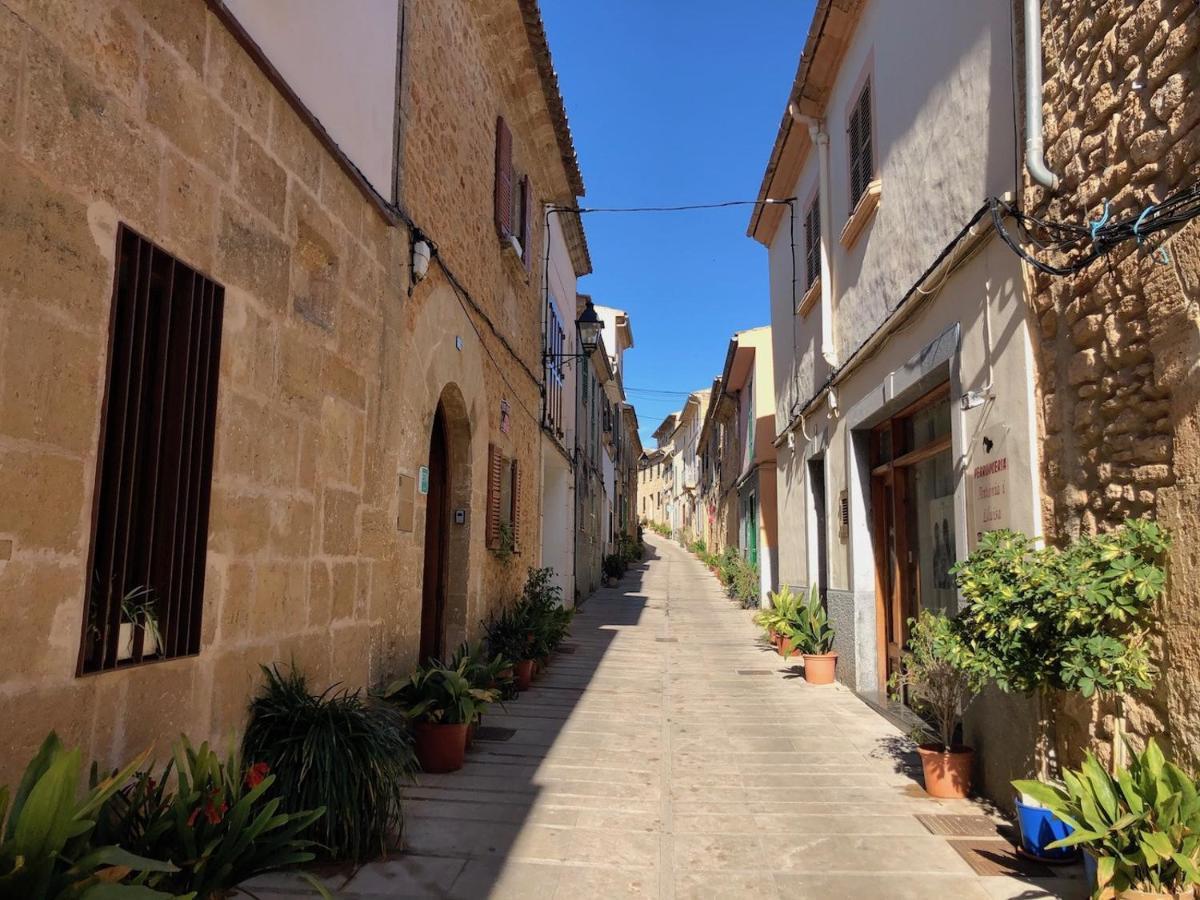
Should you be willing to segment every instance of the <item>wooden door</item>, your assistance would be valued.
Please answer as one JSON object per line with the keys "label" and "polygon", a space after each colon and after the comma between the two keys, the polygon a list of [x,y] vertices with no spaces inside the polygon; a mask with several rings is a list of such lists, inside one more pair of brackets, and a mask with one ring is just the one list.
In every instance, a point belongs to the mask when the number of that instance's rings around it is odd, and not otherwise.
{"label": "wooden door", "polygon": [[446,575],[449,537],[449,457],[444,413],[440,405],[435,416],[430,442],[428,469],[429,477],[426,512],[420,650],[421,664],[444,657],[445,648]]}

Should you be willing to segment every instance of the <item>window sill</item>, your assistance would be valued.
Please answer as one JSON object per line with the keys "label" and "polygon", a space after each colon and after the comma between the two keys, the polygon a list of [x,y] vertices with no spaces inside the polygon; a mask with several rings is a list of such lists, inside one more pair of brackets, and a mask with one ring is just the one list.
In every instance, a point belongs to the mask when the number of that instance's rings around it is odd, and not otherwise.
{"label": "window sill", "polygon": [[525,263],[522,246],[518,238],[510,234],[500,238],[501,254],[513,272],[524,282],[528,282],[530,278],[530,272]]}
{"label": "window sill", "polygon": [[873,216],[879,204],[881,191],[881,179],[876,179],[870,182],[845,225],[840,236],[840,241],[844,248],[849,249],[853,247]]}
{"label": "window sill", "polygon": [[797,313],[802,317],[807,317],[808,315],[817,304],[821,294],[822,286],[822,279],[819,278],[811,284],[803,296],[797,309]]}

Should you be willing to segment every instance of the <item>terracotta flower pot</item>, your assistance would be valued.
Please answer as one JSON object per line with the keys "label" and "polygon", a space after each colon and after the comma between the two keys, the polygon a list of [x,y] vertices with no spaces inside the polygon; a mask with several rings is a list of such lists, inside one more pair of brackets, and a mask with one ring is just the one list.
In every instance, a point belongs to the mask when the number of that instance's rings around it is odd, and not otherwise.
{"label": "terracotta flower pot", "polygon": [[834,683],[838,654],[836,651],[827,654],[817,655],[803,654],[804,666],[804,676],[806,683],[814,685],[825,685]]}
{"label": "terracotta flower pot", "polygon": [[945,752],[940,744],[923,744],[918,747],[923,769],[925,789],[930,796],[945,799],[964,799],[969,795],[972,784],[973,760],[974,756],[972,748],[956,746]]}
{"label": "terracotta flower pot", "polygon": [[465,745],[465,749],[469,751],[473,744],[479,723],[478,719],[469,724],[467,728]]}
{"label": "terracotta flower pot", "polygon": [[1130,889],[1116,893],[1117,900],[1193,900],[1197,896],[1193,887],[1188,887],[1178,892],[1153,893]]}
{"label": "terracotta flower pot", "polygon": [[799,651],[794,645],[791,638],[780,635],[776,644],[779,655],[785,658],[792,658],[800,655]]}
{"label": "terracotta flower pot", "polygon": [[464,763],[468,726],[464,724],[445,724],[425,722],[418,722],[414,729],[416,754],[423,771],[430,773],[448,773],[460,769]]}
{"label": "terracotta flower pot", "polygon": [[531,685],[533,677],[534,660],[530,659],[526,659],[516,663],[514,667],[514,671],[516,687],[520,691],[524,691],[529,689]]}
{"label": "terracotta flower pot", "polygon": [[772,646],[778,649],[780,642],[781,636],[776,630],[770,630],[768,633],[769,640]]}

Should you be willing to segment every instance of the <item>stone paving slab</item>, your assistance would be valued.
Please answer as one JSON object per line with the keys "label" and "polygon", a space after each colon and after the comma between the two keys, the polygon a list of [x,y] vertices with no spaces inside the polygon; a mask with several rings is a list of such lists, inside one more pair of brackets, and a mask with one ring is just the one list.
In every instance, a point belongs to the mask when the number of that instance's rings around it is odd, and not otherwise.
{"label": "stone paving slab", "polygon": [[[750,612],[729,603],[713,577],[682,548],[650,535],[651,558],[615,588],[601,591],[586,603],[571,629],[573,653],[559,655],[531,691],[487,716],[487,726],[515,730],[509,741],[476,743],[462,772],[422,777],[406,794],[407,852],[329,882],[347,900],[374,898],[663,898],[843,898],[991,900],[1086,896],[1080,872],[1072,870],[1050,879],[982,877],[939,835],[930,834],[915,817],[919,814],[987,815],[976,803],[930,799],[919,786],[919,767],[905,736],[843,686],[808,686],[796,665],[781,659],[760,640]],[[312,896],[311,889],[288,876],[260,879],[252,888],[262,900]]]}

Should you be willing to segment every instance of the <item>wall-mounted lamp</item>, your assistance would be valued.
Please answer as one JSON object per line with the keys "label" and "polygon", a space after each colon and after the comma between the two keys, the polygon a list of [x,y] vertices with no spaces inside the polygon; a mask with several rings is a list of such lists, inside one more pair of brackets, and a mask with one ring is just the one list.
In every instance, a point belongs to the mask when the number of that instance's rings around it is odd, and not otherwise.
{"label": "wall-mounted lamp", "polygon": [[432,248],[428,241],[423,238],[419,238],[414,241],[412,251],[412,279],[415,284],[423,280],[427,273],[432,255]]}
{"label": "wall-mounted lamp", "polygon": [[965,411],[976,408],[984,404],[987,400],[991,399],[989,391],[972,391],[968,391],[961,395],[960,400],[961,409]]}
{"label": "wall-mounted lamp", "polygon": [[554,359],[568,361],[578,359],[588,359],[598,347],[604,324],[596,312],[592,301],[588,299],[584,309],[575,323],[581,352],[570,354],[556,354],[547,352],[543,354],[543,362]]}

